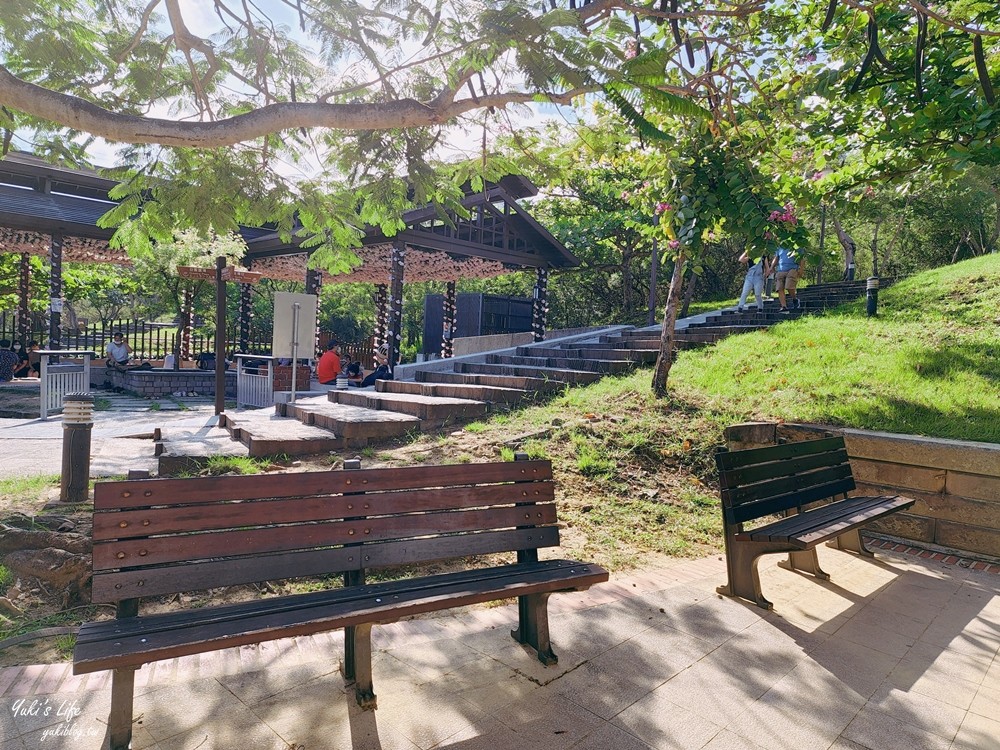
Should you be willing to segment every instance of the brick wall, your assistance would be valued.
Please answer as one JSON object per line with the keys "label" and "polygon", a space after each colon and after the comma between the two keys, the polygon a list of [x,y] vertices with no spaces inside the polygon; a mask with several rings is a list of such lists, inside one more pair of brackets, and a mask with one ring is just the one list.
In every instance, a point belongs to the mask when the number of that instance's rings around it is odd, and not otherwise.
{"label": "brick wall", "polygon": [[[290,365],[274,365],[273,391],[290,391],[292,383],[292,369]],[[311,368],[306,365],[299,365],[296,380],[296,389],[302,391],[309,390],[311,381]]]}
{"label": "brick wall", "polygon": [[812,425],[752,423],[727,428],[731,449],[817,438],[829,434],[843,434],[858,489],[855,494],[899,494],[914,498],[917,502],[909,511],[897,513],[868,525],[871,530],[918,542],[924,542],[967,553],[1000,557],[1000,444],[949,440]]}

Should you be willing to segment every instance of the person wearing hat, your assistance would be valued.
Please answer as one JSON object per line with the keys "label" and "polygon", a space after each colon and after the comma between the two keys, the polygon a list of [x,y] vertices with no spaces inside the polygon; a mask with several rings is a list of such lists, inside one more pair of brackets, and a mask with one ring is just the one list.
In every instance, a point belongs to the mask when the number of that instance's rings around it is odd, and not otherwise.
{"label": "person wearing hat", "polygon": [[341,368],[341,363],[339,353],[339,342],[335,339],[331,339],[327,345],[327,350],[322,355],[317,365],[317,378],[322,385],[334,385]]}
{"label": "person wearing hat", "polygon": [[393,380],[393,374],[388,363],[388,348],[384,343],[377,351],[374,356],[375,367],[374,371],[364,378],[361,383],[361,387],[366,387],[374,385],[376,380]]}

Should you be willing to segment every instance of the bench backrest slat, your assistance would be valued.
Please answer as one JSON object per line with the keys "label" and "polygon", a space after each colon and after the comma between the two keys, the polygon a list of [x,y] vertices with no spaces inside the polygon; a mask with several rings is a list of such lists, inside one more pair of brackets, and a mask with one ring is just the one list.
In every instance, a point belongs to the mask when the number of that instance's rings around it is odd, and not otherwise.
{"label": "bench backrest slat", "polygon": [[190,479],[157,479],[99,483],[95,485],[94,508],[98,511],[157,506],[169,506],[229,500],[336,495],[346,493],[369,492],[515,481],[534,481],[552,479],[551,462],[545,460],[496,463],[420,466],[386,469],[367,469],[225,477],[201,477]]}
{"label": "bench backrest slat", "polygon": [[[135,598],[236,585],[260,580],[255,566],[249,578],[245,567],[238,558],[161,567],[154,570],[138,568],[95,575],[93,585],[93,602],[111,602],[126,598]],[[276,580],[322,575],[366,568],[379,568],[416,563],[440,557],[440,545],[432,538],[266,555],[259,559],[266,567],[268,580]],[[559,532],[556,526],[538,528],[494,531],[449,538],[448,553],[457,556],[470,556],[559,546]]]}
{"label": "bench backrest slat", "polygon": [[721,494],[725,523],[731,525],[739,524],[773,514],[793,510],[801,510],[803,505],[849,492],[856,487],[842,436],[741,451],[721,452],[716,456],[720,477]]}
{"label": "bench backrest slat", "polygon": [[113,513],[95,513],[93,535],[95,541],[141,537],[283,523],[321,522],[334,518],[371,515],[376,507],[379,514],[391,514],[407,512],[423,512],[524,502],[551,502],[555,497],[552,483],[534,482],[502,485],[440,488],[399,492],[367,493],[360,497],[353,495],[330,495],[319,497],[247,500],[227,502],[220,498],[211,503],[161,508],[134,509]]}
{"label": "bench backrest slat", "polygon": [[93,600],[109,601],[284,578],[329,574],[491,552],[526,551],[559,544],[549,461],[518,461],[503,463],[351,470],[265,476],[136,481],[98,484],[95,490]]}
{"label": "bench backrest slat", "polygon": [[403,538],[410,538],[452,532],[470,532],[515,527],[519,525],[552,524],[556,519],[555,506],[550,503],[526,508],[512,507],[387,516],[354,520],[336,520],[331,522],[259,527],[199,534],[187,534],[112,541],[93,545],[93,571],[176,562],[205,560],[225,556],[250,555]]}

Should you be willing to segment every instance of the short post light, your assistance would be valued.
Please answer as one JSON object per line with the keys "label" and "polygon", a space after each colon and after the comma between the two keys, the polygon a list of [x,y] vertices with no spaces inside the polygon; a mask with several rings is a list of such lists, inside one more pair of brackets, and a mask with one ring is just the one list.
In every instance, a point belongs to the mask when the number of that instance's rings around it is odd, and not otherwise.
{"label": "short post light", "polygon": [[63,416],[63,445],[60,502],[71,503],[82,503],[88,501],[88,497],[94,400],[91,394],[69,394],[64,397]]}
{"label": "short post light", "polygon": [[867,278],[866,287],[866,309],[868,317],[877,316],[879,281],[879,277],[874,276]]}

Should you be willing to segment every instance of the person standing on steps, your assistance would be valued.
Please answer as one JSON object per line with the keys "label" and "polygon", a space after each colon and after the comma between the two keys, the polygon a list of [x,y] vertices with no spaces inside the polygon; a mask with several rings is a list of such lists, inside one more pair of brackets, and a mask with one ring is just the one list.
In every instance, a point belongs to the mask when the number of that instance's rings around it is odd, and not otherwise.
{"label": "person standing on steps", "polygon": [[763,291],[765,271],[769,266],[769,260],[766,254],[754,262],[748,250],[743,252],[738,261],[749,265],[744,281],[738,305],[738,312],[743,312],[750,290],[754,292],[758,312],[763,312]]}
{"label": "person standing on steps", "polygon": [[776,284],[780,305],[780,313],[788,313],[790,304],[792,308],[799,308],[799,302],[796,297],[796,286],[798,281],[799,267],[797,255],[783,247],[778,246],[776,254],[777,271]]}

